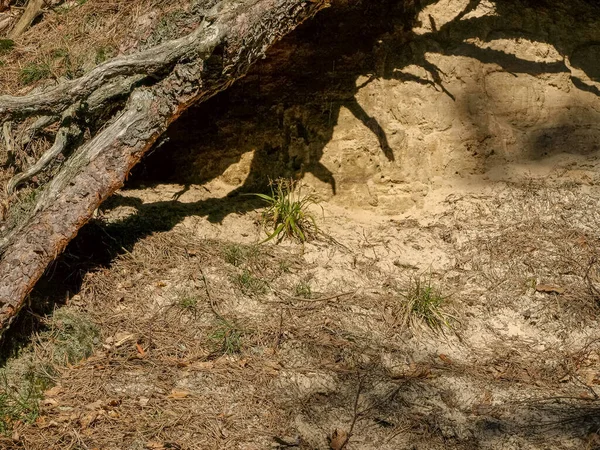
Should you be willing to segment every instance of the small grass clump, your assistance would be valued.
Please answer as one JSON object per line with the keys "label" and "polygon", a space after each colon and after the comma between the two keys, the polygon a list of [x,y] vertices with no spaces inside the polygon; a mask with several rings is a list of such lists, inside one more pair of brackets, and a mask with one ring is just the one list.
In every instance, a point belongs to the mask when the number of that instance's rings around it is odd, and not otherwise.
{"label": "small grass clump", "polygon": [[28,85],[40,80],[50,77],[51,71],[49,65],[45,63],[31,63],[24,66],[21,70],[19,78],[21,83],[25,85]]}
{"label": "small grass clump", "polygon": [[294,295],[297,297],[308,299],[312,298],[312,291],[311,286],[307,283],[303,281],[302,281],[298,283],[297,283],[294,288]]}
{"label": "small grass clump", "polygon": [[39,405],[45,390],[53,385],[60,367],[77,363],[91,355],[99,335],[98,330],[85,315],[69,308],[57,309],[49,320],[49,327],[37,335],[37,342],[20,350],[18,354],[7,359],[0,371],[0,433],[9,434],[16,423],[33,423],[39,415]]}
{"label": "small grass clump", "polygon": [[266,202],[268,206],[263,215],[263,220],[266,226],[272,228],[272,232],[267,232],[267,237],[263,243],[275,238],[279,242],[285,238],[292,238],[304,243],[319,230],[313,215],[308,212],[308,207],[320,203],[315,195],[304,195],[301,191],[301,185],[291,179],[280,179],[270,183],[271,194],[253,194]]}
{"label": "small grass clump", "polygon": [[198,298],[192,295],[185,295],[178,299],[178,306],[183,310],[189,310],[187,311],[193,310],[191,311],[196,310],[198,303]]}
{"label": "small grass clump", "polygon": [[248,270],[244,270],[243,272],[237,275],[234,279],[235,283],[245,295],[254,296],[267,294],[268,290],[268,284],[263,280],[255,276]]}
{"label": "small grass clump", "polygon": [[18,199],[10,205],[10,207],[7,213],[6,222],[7,228],[11,229],[19,225],[28,219],[33,209],[35,208],[38,197],[41,191],[41,188],[27,188],[20,191],[18,195]]}
{"label": "small grass clump", "polygon": [[238,244],[232,244],[227,246],[223,250],[223,257],[226,262],[236,267],[240,267],[246,262],[257,257],[258,255],[258,250],[256,246],[246,246]]}
{"label": "small grass clump", "polygon": [[113,57],[115,53],[115,49],[109,46],[103,46],[96,49],[95,60],[95,64],[100,64],[104,62]]}
{"label": "small grass clump", "polygon": [[442,293],[441,289],[432,282],[431,276],[418,276],[410,279],[405,288],[400,291],[400,295],[405,299],[403,306],[403,326],[414,325],[416,321],[423,323],[433,330],[439,330],[445,327],[450,327],[451,315],[445,312],[442,308],[446,302],[446,298]]}
{"label": "small grass clump", "polygon": [[220,320],[219,324],[209,336],[209,339],[213,341],[218,347],[215,352],[230,355],[240,353],[242,344],[242,338],[243,334],[241,330],[234,326],[236,325],[225,320]]}
{"label": "small grass clump", "polygon": [[0,55],[2,55],[8,53],[14,48],[15,44],[13,40],[9,39],[0,39]]}

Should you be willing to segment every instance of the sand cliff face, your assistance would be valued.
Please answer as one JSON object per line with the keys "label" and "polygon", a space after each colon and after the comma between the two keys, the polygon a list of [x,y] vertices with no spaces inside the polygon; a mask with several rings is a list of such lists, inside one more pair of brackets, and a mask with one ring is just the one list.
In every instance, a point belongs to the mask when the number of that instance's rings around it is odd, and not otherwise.
{"label": "sand cliff face", "polygon": [[[169,148],[189,148],[176,154],[168,150],[154,157],[184,175],[193,183],[219,178],[233,187],[252,190],[264,185],[267,177],[286,176],[302,177],[326,198],[344,205],[395,215],[421,203],[434,187],[490,177],[517,181],[543,175],[548,168],[596,158],[600,143],[600,19],[599,9],[583,1],[560,2],[479,1],[457,0],[441,0],[422,9],[371,4],[350,7],[338,3],[277,45],[253,71],[226,93],[193,110],[171,130]],[[588,177],[592,183],[598,176],[584,169],[573,171],[574,178]]]}

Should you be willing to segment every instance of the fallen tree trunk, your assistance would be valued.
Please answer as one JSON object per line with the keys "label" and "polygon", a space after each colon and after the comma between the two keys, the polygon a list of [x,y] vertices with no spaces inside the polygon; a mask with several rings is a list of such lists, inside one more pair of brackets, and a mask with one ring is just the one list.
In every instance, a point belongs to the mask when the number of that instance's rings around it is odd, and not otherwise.
{"label": "fallen tree trunk", "polygon": [[[53,152],[67,144],[66,136],[82,135],[83,123],[92,117],[99,118],[118,100],[123,107],[107,121],[96,126],[100,131],[77,147],[56,176],[49,182],[40,196],[30,218],[0,241],[0,332],[6,329],[22,306],[26,297],[49,265],[91,217],[95,209],[110,195],[122,186],[130,170],[173,121],[190,105],[203,101],[225,89],[234,81],[245,74],[252,63],[263,56],[270,45],[328,4],[326,0],[208,0],[212,7],[201,11],[201,24],[187,36],[129,56],[120,57],[99,66],[81,78],[66,82],[45,92],[23,97],[0,96],[0,121],[19,120],[32,116],[39,116],[41,122],[59,121],[59,128]],[[39,171],[42,160],[49,160],[51,155],[45,155],[31,172]],[[11,189],[25,177],[11,183]]]}

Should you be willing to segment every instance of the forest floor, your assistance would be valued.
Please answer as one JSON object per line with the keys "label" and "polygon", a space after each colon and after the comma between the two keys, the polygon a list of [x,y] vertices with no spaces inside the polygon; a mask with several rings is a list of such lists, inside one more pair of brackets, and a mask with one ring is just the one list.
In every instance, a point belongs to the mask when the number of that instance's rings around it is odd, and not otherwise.
{"label": "forest floor", "polygon": [[[292,242],[256,244],[264,237],[259,206],[251,196],[226,197],[234,187],[217,178],[203,185],[157,184],[146,188],[137,182],[110,199],[43,280],[10,339],[21,349],[4,362],[5,395],[1,399],[4,448],[51,449],[260,449],[271,448],[342,449],[585,449],[600,448],[600,340],[598,336],[598,158],[558,155],[540,164],[513,166],[432,189],[421,207],[395,217],[344,207],[331,201],[313,210],[322,234],[306,244]],[[404,311],[418,281],[442,299],[439,309],[448,323],[434,330],[416,315],[406,325]],[[236,210],[236,204],[249,213],[227,215],[220,223],[208,220],[221,209]],[[43,304],[50,313],[41,318]]]}

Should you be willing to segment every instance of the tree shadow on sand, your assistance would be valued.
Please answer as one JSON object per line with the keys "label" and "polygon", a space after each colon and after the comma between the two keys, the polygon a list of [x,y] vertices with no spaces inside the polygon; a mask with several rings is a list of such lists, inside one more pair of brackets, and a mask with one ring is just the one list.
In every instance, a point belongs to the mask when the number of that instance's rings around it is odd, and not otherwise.
{"label": "tree shadow on sand", "polygon": [[[597,95],[600,78],[596,55],[600,58],[600,38],[591,16],[600,9],[582,0],[575,0],[567,6],[553,0],[502,0],[495,3],[493,14],[478,14],[479,9],[489,8],[489,2],[471,0],[448,22],[440,24],[422,12],[435,1],[364,0],[350,6],[343,0],[326,10],[275,45],[264,60],[256,65],[249,74],[226,91],[190,110],[170,128],[164,141],[133,171],[128,187],[173,182],[187,186],[171,200],[148,203],[130,196],[115,195],[102,206],[106,211],[123,205],[133,207],[138,212],[122,220],[107,224],[95,222],[85,227],[60,259],[49,271],[57,281],[67,274],[74,280],[68,289],[76,291],[80,274],[97,266],[109,265],[115,255],[132,248],[135,242],[156,231],[168,231],[188,216],[205,216],[212,222],[219,222],[230,213],[244,213],[259,207],[261,203],[238,193],[261,191],[268,185],[268,180],[283,176],[300,178],[309,173],[330,186],[333,193],[337,191],[335,176],[321,161],[325,146],[330,142],[342,110],[348,110],[379,144],[381,160],[393,164],[403,164],[393,140],[379,122],[357,100],[358,90],[378,79],[396,80],[428,86],[456,101],[456,95],[447,88],[448,76],[433,62],[430,54],[466,57],[497,65],[500,71],[535,75],[568,73],[574,87]],[[201,184],[221,176],[246,154],[253,154],[248,175],[228,197],[181,203],[179,198],[191,184]],[[520,39],[551,44],[563,59],[549,62],[526,59],[481,45],[499,39]],[[565,28],[565,15],[583,21]],[[419,66],[425,75],[415,75],[408,66]],[[95,244],[84,241],[89,235],[102,237]],[[58,288],[57,295],[65,295],[65,288]],[[49,283],[47,275],[40,285]]]}

